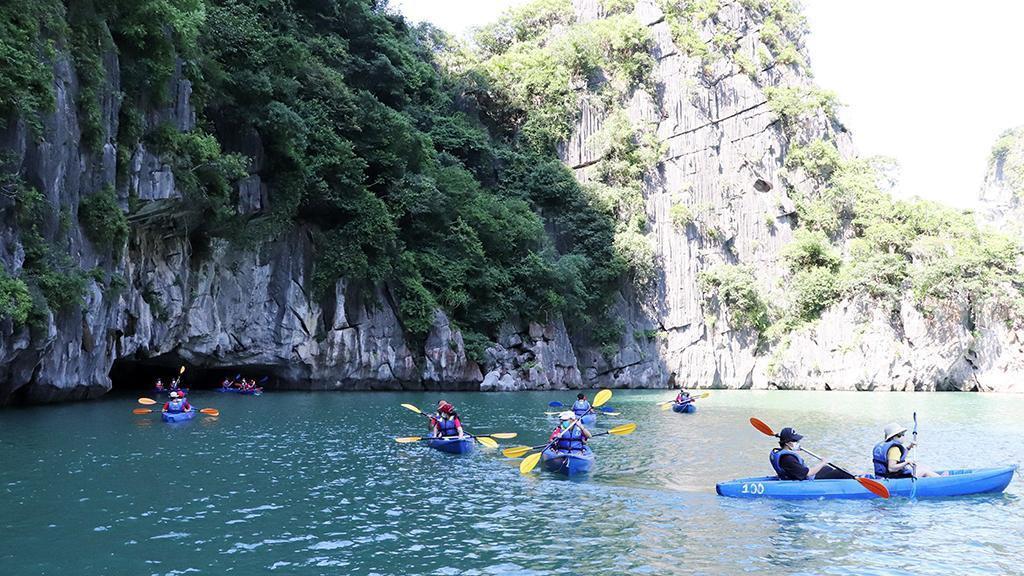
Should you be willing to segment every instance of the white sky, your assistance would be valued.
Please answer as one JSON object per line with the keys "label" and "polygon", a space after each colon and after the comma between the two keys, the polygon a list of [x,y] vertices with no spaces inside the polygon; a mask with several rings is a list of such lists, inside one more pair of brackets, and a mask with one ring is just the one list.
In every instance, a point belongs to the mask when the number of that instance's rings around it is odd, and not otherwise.
{"label": "white sky", "polygon": [[[897,193],[906,196],[915,195],[960,207],[973,206],[985,171],[990,148],[1001,131],[1024,123],[1024,74],[1020,73],[1019,59],[1024,55],[1024,2],[1009,0],[974,0],[970,3],[928,0],[802,0],[811,30],[808,45],[816,80],[822,87],[836,91],[844,105],[839,116],[853,133],[854,142],[861,154],[892,156],[902,166]],[[457,36],[493,20],[507,7],[523,3],[527,0],[392,0],[391,6],[413,21],[427,20]]]}

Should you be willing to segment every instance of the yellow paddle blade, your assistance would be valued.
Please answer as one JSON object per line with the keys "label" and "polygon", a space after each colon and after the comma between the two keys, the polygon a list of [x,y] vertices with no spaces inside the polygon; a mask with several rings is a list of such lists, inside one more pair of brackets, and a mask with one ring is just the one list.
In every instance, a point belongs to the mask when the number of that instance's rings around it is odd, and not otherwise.
{"label": "yellow paddle blade", "polygon": [[704,393],[694,397],[696,399],[706,398],[710,396],[711,395],[708,391]]}
{"label": "yellow paddle blade", "polygon": [[182,365],[179,370],[179,375],[180,375],[184,373],[186,369],[184,365]]}
{"label": "yellow paddle blade", "polygon": [[512,458],[519,458],[523,456],[532,449],[531,447],[525,446],[517,446],[504,449],[502,453],[505,457]]}
{"label": "yellow paddle blade", "polygon": [[612,391],[607,389],[601,389],[595,396],[594,402],[592,404],[593,407],[599,407],[606,403],[611,399],[612,395]]}
{"label": "yellow paddle blade", "polygon": [[132,410],[133,414],[147,414],[152,413],[152,409],[137,408]]}
{"label": "yellow paddle blade", "polygon": [[199,409],[200,413],[212,416],[219,416],[220,413],[219,410],[211,408],[202,408],[204,409]]}
{"label": "yellow paddle blade", "polygon": [[158,403],[154,400],[147,398],[143,397],[138,399],[138,403],[145,405],[153,405]]}
{"label": "yellow paddle blade", "polygon": [[625,435],[630,434],[636,430],[637,426],[635,423],[626,424],[612,428],[608,430],[609,434],[618,435]]}
{"label": "yellow paddle blade", "polygon": [[519,467],[521,474],[528,474],[536,467],[540,460],[542,454],[541,452],[537,452],[527,457],[521,462]]}
{"label": "yellow paddle blade", "polygon": [[420,409],[413,405],[409,404],[401,404],[401,406],[407,409],[419,414],[423,414],[423,413]]}
{"label": "yellow paddle blade", "polygon": [[394,440],[399,443],[410,443],[419,441],[424,438],[418,437],[399,437]]}
{"label": "yellow paddle blade", "polygon": [[477,435],[476,439],[479,443],[488,448],[497,448],[498,446],[497,442],[493,439],[485,436],[482,437]]}
{"label": "yellow paddle blade", "polygon": [[495,433],[488,436],[499,439],[512,439],[517,437],[517,433]]}
{"label": "yellow paddle blade", "polygon": [[661,405],[661,409],[662,411],[666,411],[670,409],[672,405],[672,402],[668,402]]}

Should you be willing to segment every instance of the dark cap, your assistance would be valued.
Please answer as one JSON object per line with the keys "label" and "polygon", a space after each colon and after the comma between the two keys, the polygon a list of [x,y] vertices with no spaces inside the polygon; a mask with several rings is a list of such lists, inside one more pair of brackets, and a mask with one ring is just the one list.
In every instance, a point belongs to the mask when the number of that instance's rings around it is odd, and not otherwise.
{"label": "dark cap", "polygon": [[577,396],[578,399],[585,399],[585,394],[581,393],[580,392]]}
{"label": "dark cap", "polygon": [[785,443],[802,440],[803,436],[799,434],[792,428],[786,427],[781,430],[779,434],[780,442]]}

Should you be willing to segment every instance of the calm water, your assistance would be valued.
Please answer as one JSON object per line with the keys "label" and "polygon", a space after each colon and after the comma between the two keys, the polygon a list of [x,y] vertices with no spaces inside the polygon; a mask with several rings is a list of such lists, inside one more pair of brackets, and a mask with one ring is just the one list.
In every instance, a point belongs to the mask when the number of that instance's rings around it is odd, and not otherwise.
{"label": "calm water", "polygon": [[[855,470],[868,469],[871,448],[886,422],[899,419],[909,426],[914,409],[921,419],[919,461],[937,467],[978,467],[1024,462],[1024,397],[1003,395],[714,391],[695,416],[658,411],[653,402],[672,396],[668,392],[622,392],[609,402],[623,414],[598,423],[598,429],[632,420],[640,426],[632,436],[595,438],[598,468],[587,480],[564,480],[541,472],[521,478],[514,464],[492,451],[457,458],[416,445],[397,445],[391,437],[422,433],[424,419],[398,406],[405,401],[427,408],[439,395],[412,393],[278,393],[256,398],[196,393],[193,404],[221,409],[222,415],[173,426],[131,414],[134,398],[0,412],[0,573],[5,575],[68,574],[439,574],[847,574],[1019,573],[1024,543],[1024,483],[1016,476],[1005,494],[936,501],[793,502],[728,500],[714,495],[715,481],[770,472],[766,455],[773,443],[746,424],[755,415],[778,429],[790,424],[805,435],[804,445]],[[455,403],[471,430],[520,432],[520,438],[502,444],[540,444],[553,424],[543,413],[549,400],[570,400],[566,393],[474,394],[444,394]]]}

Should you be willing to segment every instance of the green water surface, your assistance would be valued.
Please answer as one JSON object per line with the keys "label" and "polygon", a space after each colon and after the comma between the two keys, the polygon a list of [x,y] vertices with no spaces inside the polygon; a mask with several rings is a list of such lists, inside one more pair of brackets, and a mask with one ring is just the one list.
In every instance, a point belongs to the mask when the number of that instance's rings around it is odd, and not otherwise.
{"label": "green water surface", "polygon": [[[408,575],[515,574],[1019,574],[1024,546],[1024,503],[1019,475],[1003,494],[928,501],[893,500],[792,502],[724,499],[714,493],[715,482],[771,472],[766,456],[773,443],[746,423],[754,415],[778,429],[792,425],[805,436],[803,445],[859,472],[870,468],[870,451],[886,423],[895,419],[909,426],[915,409],[920,417],[919,461],[936,468],[987,467],[1024,461],[1024,398],[1013,395],[714,391],[694,415],[658,411],[654,403],[672,396],[666,391],[616,391],[610,404],[623,415],[598,421],[597,430],[631,421],[640,425],[634,435],[594,439],[597,467],[587,479],[568,480],[538,471],[523,478],[513,462],[485,449],[464,457],[441,454],[421,445],[396,444],[391,437],[424,433],[426,420],[400,407],[402,401],[429,408],[441,393],[268,393],[260,398],[197,392],[192,403],[221,409],[222,415],[169,426],[154,416],[133,416],[134,396],[113,397],[96,402],[0,411],[0,575],[354,574]],[[572,401],[571,393],[447,393],[470,429],[481,432],[515,431],[521,437],[501,444],[538,444],[555,424],[544,412],[550,400]]]}

